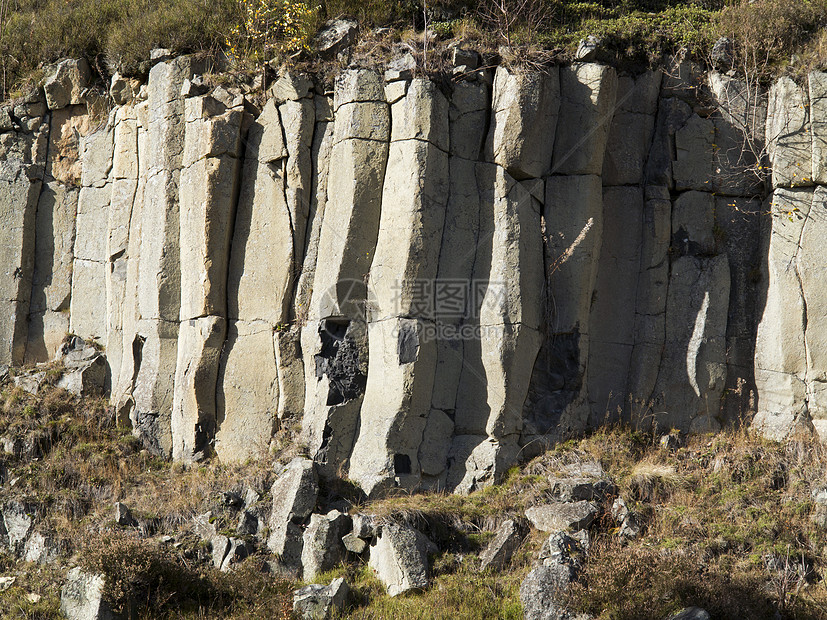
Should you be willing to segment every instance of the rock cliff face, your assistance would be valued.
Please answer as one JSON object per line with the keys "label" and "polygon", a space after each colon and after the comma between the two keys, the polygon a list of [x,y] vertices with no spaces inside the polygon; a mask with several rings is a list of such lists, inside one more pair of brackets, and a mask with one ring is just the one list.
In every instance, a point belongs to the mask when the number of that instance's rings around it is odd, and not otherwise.
{"label": "rock cliff face", "polygon": [[[501,67],[449,83],[363,69],[344,70],[327,93],[306,76],[283,74],[261,110],[240,95],[199,85],[204,62],[182,57],[154,64],[145,86],[112,84],[118,105],[102,120],[83,87],[84,67],[67,60],[43,91],[0,111],[0,210],[2,221],[0,364],[21,364],[51,360],[68,331],[105,346],[112,403],[150,450],[176,459],[241,461],[262,454],[281,420],[301,419],[303,438],[323,475],[348,475],[371,494],[393,486],[469,491],[487,484],[539,447],[615,419],[702,432],[755,415],[755,426],[779,439],[798,429],[827,433],[827,303],[822,292],[827,269],[820,243],[827,221],[827,74],[812,74],[804,88],[785,78],[759,96],[735,79],[679,63],[671,71],[619,77],[609,66],[583,63],[532,74]],[[759,171],[772,165],[772,191],[767,201]]]}

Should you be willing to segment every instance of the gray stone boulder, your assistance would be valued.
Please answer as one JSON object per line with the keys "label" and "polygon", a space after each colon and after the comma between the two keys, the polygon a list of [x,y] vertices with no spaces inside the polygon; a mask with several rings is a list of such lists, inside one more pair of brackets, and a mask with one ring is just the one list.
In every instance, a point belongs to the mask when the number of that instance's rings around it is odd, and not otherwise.
{"label": "gray stone boulder", "polygon": [[282,562],[289,566],[296,565],[301,561],[302,534],[301,525],[310,515],[315,507],[319,489],[318,481],[313,462],[308,459],[297,457],[287,465],[283,472],[274,483],[271,489],[273,505],[269,523],[271,533],[267,543],[270,551],[279,556]]}
{"label": "gray stone boulder", "polygon": [[536,529],[546,532],[553,532],[563,530],[579,530],[588,528],[594,520],[598,512],[598,508],[593,503],[583,500],[572,502],[562,502],[550,503],[534,506],[526,510],[526,516]]}
{"label": "gray stone boulder", "polygon": [[44,82],[43,86],[48,107],[53,110],[65,107],[69,105],[76,105],[84,102],[83,93],[91,81],[91,73],[88,63],[83,59],[65,59],[54,66]]}
{"label": "gray stone boulder", "polygon": [[353,44],[354,44],[358,35],[359,26],[357,21],[345,18],[330,20],[324,25],[316,37],[315,42],[315,47],[320,54],[327,57],[334,57],[343,52]]}
{"label": "gray stone boulder", "polygon": [[571,583],[578,578],[583,568],[586,550],[583,537],[572,537],[560,531],[551,535],[542,548],[540,554],[540,561],[526,577],[520,586],[520,597],[524,610],[525,620],[585,620],[589,616],[575,615],[567,611],[562,601],[563,596]]}
{"label": "gray stone boulder", "polygon": [[26,541],[23,552],[23,557],[24,561],[39,564],[48,564],[56,560],[60,554],[60,548],[51,535],[46,534],[39,532],[33,532]]}
{"label": "gray stone boulder", "polygon": [[312,584],[294,591],[293,595],[294,599],[293,608],[294,613],[304,620],[326,620],[343,611],[350,595],[350,588],[343,578],[336,578],[328,585]]}
{"label": "gray stone boulder", "polygon": [[107,366],[104,354],[97,348],[79,337],[73,336],[61,345],[54,359],[63,363],[64,369],[62,376],[56,385],[76,395],[86,395],[103,392],[106,379]]}
{"label": "gray stone boulder", "polygon": [[540,551],[540,561],[526,577],[520,587],[520,596],[526,620],[565,620],[586,618],[586,616],[576,616],[568,612],[562,602],[563,596],[570,584],[578,578],[583,569],[586,551],[584,537],[572,537],[560,531],[551,535]]}
{"label": "gray stone boulder", "polygon": [[411,590],[419,590],[427,587],[429,567],[428,558],[429,542],[426,537],[415,529],[403,525],[389,524],[382,526],[376,540],[370,549],[369,565],[381,582],[385,585],[390,596],[395,596]]}
{"label": "gray stone boulder", "polygon": [[118,525],[125,526],[137,526],[138,524],[128,507],[124,504],[120,502],[116,502],[114,506],[115,520]]}
{"label": "gray stone boulder", "polygon": [[140,81],[136,79],[123,76],[116,72],[111,79],[109,91],[110,96],[116,105],[123,105],[131,103],[138,95],[141,85]]}
{"label": "gray stone boulder", "polygon": [[223,572],[229,571],[231,564],[239,562],[248,556],[251,550],[248,547],[246,542],[240,539],[232,537],[227,537],[223,535],[216,535],[211,539],[212,553],[212,558],[214,566]]}
{"label": "gray stone boulder", "polygon": [[641,528],[636,514],[628,508],[627,504],[622,498],[618,497],[613,503],[611,511],[612,516],[619,525],[618,536],[626,538],[635,538],[640,534]]}
{"label": "gray stone boulder", "polygon": [[22,502],[16,501],[10,501],[2,508],[2,538],[8,550],[15,556],[19,556],[23,551],[26,540],[30,533],[34,522],[34,517],[31,508]]}
{"label": "gray stone boulder", "polygon": [[301,560],[303,569],[303,580],[309,581],[315,578],[317,574],[333,568],[345,558],[345,548],[342,541],[343,536],[351,528],[351,520],[349,516],[337,510],[332,510],[325,515],[313,514],[303,536],[303,543]]}
{"label": "gray stone boulder", "polygon": [[105,579],[103,575],[84,572],[79,566],[69,570],[67,582],[62,588],[60,609],[68,620],[114,620],[116,616],[112,612],[110,604],[102,598],[105,584]]}
{"label": "gray stone boulder", "polygon": [[609,481],[604,479],[595,479],[584,477],[562,477],[550,479],[552,496],[560,502],[570,502],[583,500],[603,502],[607,497],[617,493],[617,487]]}
{"label": "gray stone boulder", "polygon": [[522,527],[514,521],[510,519],[501,524],[497,531],[495,538],[490,542],[480,556],[480,571],[490,568],[496,571],[504,568],[510,561],[513,554],[519,547],[522,542],[525,533]]}

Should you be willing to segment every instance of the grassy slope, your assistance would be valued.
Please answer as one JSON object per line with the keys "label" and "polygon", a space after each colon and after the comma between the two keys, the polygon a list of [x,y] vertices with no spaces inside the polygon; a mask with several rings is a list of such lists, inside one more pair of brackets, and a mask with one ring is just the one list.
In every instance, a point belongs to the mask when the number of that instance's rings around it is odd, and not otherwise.
{"label": "grassy slope", "polygon": [[[718,617],[771,617],[777,608],[788,618],[827,618],[827,588],[821,579],[827,563],[825,532],[815,521],[811,490],[824,482],[827,468],[823,447],[803,440],[781,445],[760,440],[742,431],[694,438],[674,453],[662,450],[653,437],[624,429],[606,429],[580,441],[571,441],[510,472],[504,483],[464,497],[440,494],[403,495],[365,503],[348,484],[326,485],[323,502],[346,498],[359,510],[414,524],[438,543],[442,551],[434,557],[432,587],[418,595],[390,599],[365,565],[357,561],[329,573],[318,582],[345,574],[356,589],[356,602],[348,618],[520,618],[519,587],[544,539],[540,533],[529,535],[507,571],[478,575],[475,558],[502,519],[521,516],[525,508],[549,498],[549,478],[571,463],[597,460],[620,486],[621,494],[641,516],[645,529],[641,539],[623,544],[609,515],[603,515],[592,530],[593,548],[583,582],[571,591],[571,606],[607,619],[658,619],[683,605],[700,604]],[[39,567],[14,562],[10,556],[0,556],[2,574],[18,576],[13,588],[0,594],[0,616],[7,618],[58,618],[59,586],[67,565],[77,562],[111,575],[110,593],[120,600],[137,599],[140,618],[289,618],[290,592],[299,585],[262,572],[268,556],[254,555],[228,575],[210,570],[205,546],[186,531],[193,515],[213,509],[219,531],[233,532],[236,516],[222,507],[221,492],[252,486],[262,491],[265,506],[275,459],[233,467],[212,463],[187,469],[157,460],[141,450],[128,433],[115,425],[111,413],[99,399],[79,400],[50,387],[37,399],[7,385],[0,396],[0,436],[40,437],[44,454],[40,459],[1,457],[8,474],[2,498],[25,500],[38,515],[38,529],[53,531],[62,546],[61,566]],[[133,528],[120,528],[112,521],[112,503],[124,500],[138,517],[151,525],[151,536],[141,539]],[[175,536],[176,546],[159,541],[162,535]],[[35,603],[26,598],[31,592],[42,597]]]}

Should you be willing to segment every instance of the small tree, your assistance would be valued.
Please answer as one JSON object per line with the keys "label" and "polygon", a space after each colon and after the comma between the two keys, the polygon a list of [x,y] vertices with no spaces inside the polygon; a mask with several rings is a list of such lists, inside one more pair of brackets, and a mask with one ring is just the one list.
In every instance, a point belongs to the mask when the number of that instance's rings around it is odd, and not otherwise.
{"label": "small tree", "polygon": [[317,8],[312,8],[300,0],[239,0],[240,21],[229,33],[226,42],[230,57],[239,62],[252,61],[257,67],[274,60],[295,56],[310,49],[309,43],[315,29]]}

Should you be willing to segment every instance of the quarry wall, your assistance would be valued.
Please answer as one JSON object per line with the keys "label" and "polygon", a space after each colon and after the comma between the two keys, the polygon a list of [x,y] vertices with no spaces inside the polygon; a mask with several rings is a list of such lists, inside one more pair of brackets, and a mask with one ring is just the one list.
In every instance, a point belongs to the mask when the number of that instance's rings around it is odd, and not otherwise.
{"label": "quarry wall", "polygon": [[242,461],[262,455],[279,425],[301,421],[302,440],[324,474],[349,476],[371,495],[393,486],[470,491],[492,482],[515,463],[562,439],[615,420],[701,433],[745,421],[776,440],[798,431],[827,434],[827,261],[822,244],[827,228],[827,74],[812,73],[804,86],[782,77],[766,93],[729,75],[701,70],[687,61],[633,76],[593,62],[526,72],[501,66],[467,71],[452,79],[433,80],[403,71],[343,70],[328,90],[305,75],[283,73],[260,108],[240,91],[203,85],[206,61],[187,56],[157,61],[144,84],[115,76],[110,92],[111,112],[83,86],[89,75],[82,62],[63,61],[37,93],[0,110],[0,364],[16,365],[49,361],[68,332],[96,342],[105,348],[112,405],[151,451],[174,459]]}

